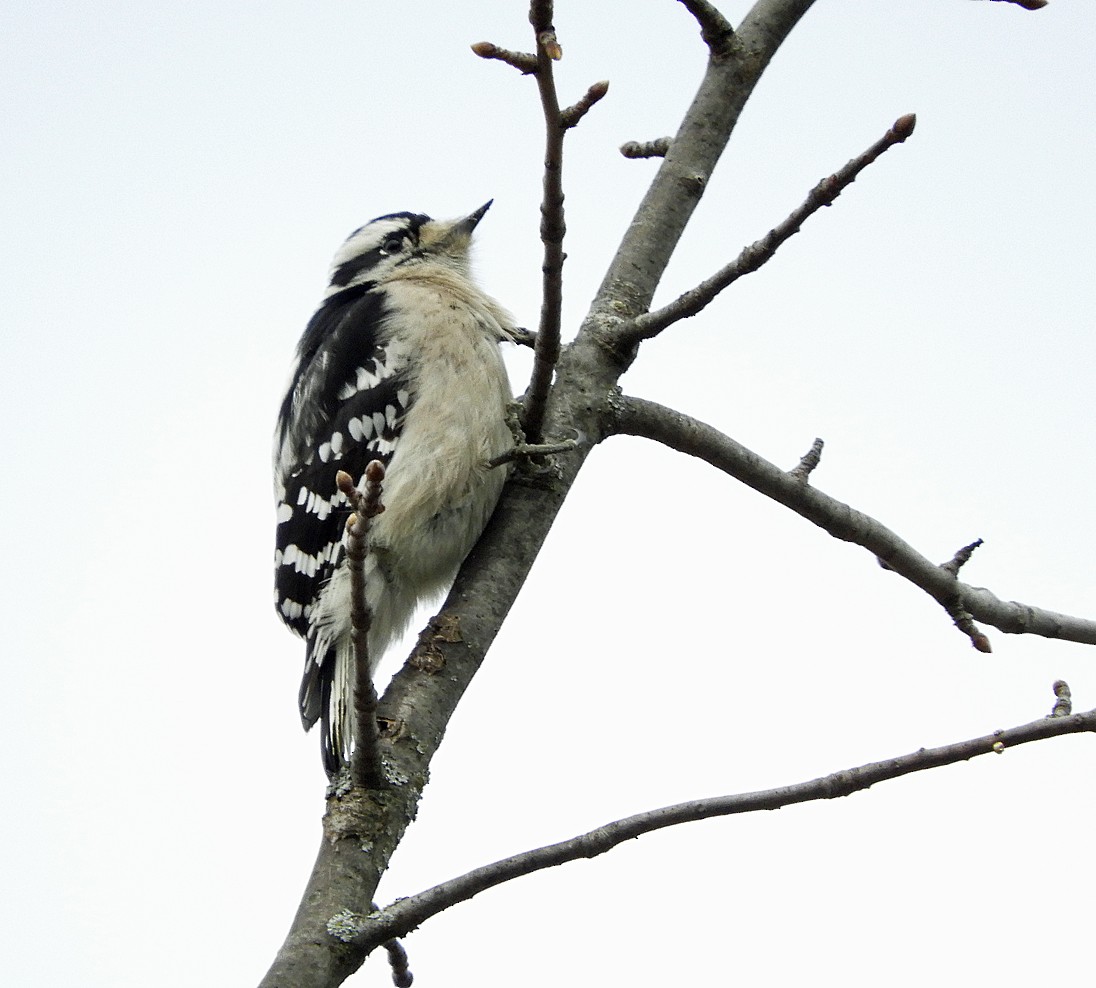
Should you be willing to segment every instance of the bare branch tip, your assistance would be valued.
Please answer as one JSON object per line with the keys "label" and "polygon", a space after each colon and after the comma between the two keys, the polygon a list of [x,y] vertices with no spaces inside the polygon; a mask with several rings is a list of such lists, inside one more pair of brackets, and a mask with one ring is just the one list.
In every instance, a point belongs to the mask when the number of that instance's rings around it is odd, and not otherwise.
{"label": "bare branch tip", "polygon": [[916,125],[916,114],[908,113],[897,119],[891,129],[892,132],[895,136],[897,142],[903,142],[913,133]]}
{"label": "bare branch tip", "polygon": [[562,59],[563,55],[562,48],[558,41],[554,28],[549,28],[538,33],[537,38],[538,45],[548,58],[553,61],[558,61]]}
{"label": "bare branch tip", "polygon": [[486,41],[472,44],[470,47],[474,54],[484,59],[501,61],[516,69],[524,75],[532,74],[536,71],[537,65],[536,56],[528,53],[511,51]]}
{"label": "bare branch tip", "polygon": [[993,651],[992,646],[987,636],[979,630],[975,629],[968,633],[973,647],[980,652],[984,654],[992,654]]}
{"label": "bare branch tip", "polygon": [[977,548],[984,544],[984,540],[979,538],[973,542],[963,547],[955,553],[952,559],[945,563],[941,564],[940,568],[945,570],[954,576],[957,576],[961,567],[968,562]]}
{"label": "bare branch tip", "polygon": [[591,85],[582,98],[576,103],[560,112],[560,124],[565,130],[574,127],[590,109],[606,95],[609,88],[609,83],[606,79]]}

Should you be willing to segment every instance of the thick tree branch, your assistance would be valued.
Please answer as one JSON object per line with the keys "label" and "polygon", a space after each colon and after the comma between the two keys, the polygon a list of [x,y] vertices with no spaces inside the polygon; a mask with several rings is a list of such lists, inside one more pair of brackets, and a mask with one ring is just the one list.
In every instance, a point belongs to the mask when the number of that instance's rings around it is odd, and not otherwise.
{"label": "thick tree branch", "polygon": [[[371,914],[373,897],[391,856],[416,813],[430,762],[441,742],[447,724],[526,579],[528,572],[591,445],[585,441],[568,455],[559,457],[551,474],[529,478],[519,472],[510,478],[487,529],[465,562],[439,614],[431,622],[402,669],[393,678],[379,704],[379,718],[389,726],[379,738],[390,784],[381,790],[356,790],[329,798],[318,856],[289,933],[261,988],[326,988],[339,984],[360,967],[366,956],[358,947],[334,935],[329,925],[336,916]],[[572,365],[566,376],[578,388],[585,375]]]}
{"label": "thick tree branch", "polygon": [[661,829],[700,820],[784,807],[799,803],[844,797],[885,781],[963,761],[1058,736],[1096,731],[1096,710],[1074,715],[1060,713],[1063,687],[1068,698],[1068,687],[1059,682],[1054,685],[1059,700],[1054,714],[1020,726],[937,748],[922,748],[915,752],[841,771],[813,780],[763,791],[696,800],[652,810],[606,824],[574,838],[506,858],[394,903],[362,919],[356,942],[366,951],[394,937],[405,935],[432,916],[487,889],[537,871],[579,859],[596,857],[624,842]]}
{"label": "thick tree branch", "polygon": [[980,650],[989,650],[983,634],[968,621],[976,620],[1007,633],[1023,633],[1096,645],[1096,621],[1078,618],[1016,602],[1003,602],[988,590],[961,583],[948,565],[936,565],[879,522],[803,482],[793,473],[782,470],[710,426],[674,410],[645,400],[624,396],[618,401],[615,432],[648,438],[705,461],[761,493],[786,506],[839,539],[857,544],[871,551],[886,566],[925,591],[940,604]]}
{"label": "thick tree branch", "polygon": [[825,178],[812,189],[804,202],[781,223],[762,238],[743,249],[736,259],[722,268],[718,272],[661,309],[640,315],[620,329],[621,336],[633,341],[651,338],[679,320],[696,315],[720,293],[742,276],[756,271],[772,257],[778,248],[797,232],[808,218],[823,207],[831,205],[845,188],[849,186],[864,169],[891,147],[906,140],[913,132],[916,121],[915,115],[907,114],[897,120],[885,135],[835,173]]}

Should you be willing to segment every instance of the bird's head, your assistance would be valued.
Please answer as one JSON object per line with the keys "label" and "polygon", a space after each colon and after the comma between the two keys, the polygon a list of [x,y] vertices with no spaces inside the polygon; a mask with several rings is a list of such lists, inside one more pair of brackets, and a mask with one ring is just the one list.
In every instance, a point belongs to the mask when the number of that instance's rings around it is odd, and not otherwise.
{"label": "bird's head", "polygon": [[353,232],[338,250],[333,260],[326,297],[364,283],[380,283],[397,272],[405,272],[413,266],[434,263],[466,276],[468,272],[468,255],[473,231],[491,205],[489,201],[468,216],[453,220],[435,220],[426,215],[403,212],[378,217]]}

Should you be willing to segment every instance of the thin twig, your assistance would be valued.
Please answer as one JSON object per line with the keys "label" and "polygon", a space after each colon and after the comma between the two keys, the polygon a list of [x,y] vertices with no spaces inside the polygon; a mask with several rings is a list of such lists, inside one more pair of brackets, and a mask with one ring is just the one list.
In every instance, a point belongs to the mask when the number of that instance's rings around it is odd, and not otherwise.
{"label": "thin twig", "polygon": [[695,800],[645,812],[612,822],[568,840],[508,857],[396,902],[364,918],[355,943],[367,950],[390,937],[404,935],[432,916],[487,889],[528,874],[571,861],[599,856],[624,842],[661,829],[700,820],[784,807],[805,802],[844,797],[885,781],[928,770],[1053,737],[1096,731],[1096,709],[1083,714],[1039,719],[1030,723],[941,747],[931,748],[837,772],[818,779],[763,791]]}
{"label": "thin twig", "polygon": [[583,96],[574,104],[561,111],[560,120],[564,130],[574,128],[591,108],[607,94],[609,87],[609,83],[606,79],[591,85]]}
{"label": "thin twig", "polygon": [[941,602],[958,630],[967,636],[974,648],[983,654],[991,654],[993,650],[989,638],[976,625],[972,614],[967,611],[962,605],[962,601],[957,599],[953,601]]}
{"label": "thin twig", "polygon": [[536,55],[528,53],[511,51],[500,47],[490,42],[481,42],[471,45],[471,50],[478,56],[484,59],[501,61],[517,69],[524,75],[535,73],[537,67]]}
{"label": "thin twig", "polygon": [[799,230],[806,219],[823,207],[831,205],[840,193],[852,183],[859,174],[889,148],[906,140],[914,130],[916,119],[912,113],[897,120],[890,130],[863,153],[813,188],[804,202],[766,236],[743,249],[737,258],[715,274],[662,308],[639,316],[622,326],[620,333],[622,338],[633,342],[654,337],[677,321],[697,314],[738,278],[757,270],[772,257],[778,248]]}
{"label": "thin twig", "polygon": [[720,11],[705,0],[678,0],[694,16],[701,28],[701,37],[713,55],[723,54],[733,41],[734,35],[733,27]]}
{"label": "thin twig", "polygon": [[487,466],[494,468],[514,461],[571,451],[577,448],[577,441],[573,439],[565,439],[557,442],[532,444],[526,443],[516,443],[513,447],[489,460]]}
{"label": "thin twig", "polygon": [[564,214],[562,180],[563,136],[566,128],[562,122],[552,63],[562,55],[552,24],[553,4],[550,0],[533,0],[530,6],[530,21],[537,39],[537,63],[536,76],[545,122],[545,150],[540,235],[543,246],[541,315],[534,352],[534,364],[524,403],[523,423],[528,441],[534,443],[541,441],[547,398],[554,370],[560,355],[560,331],[562,307],[562,268],[565,257],[562,246],[566,230]]}
{"label": "thin twig", "polygon": [[346,497],[353,511],[346,523],[347,542],[346,547],[347,565],[351,583],[351,613],[354,660],[354,686],[355,734],[351,765],[351,779],[354,784],[366,788],[376,788],[385,782],[380,755],[376,720],[377,698],[372,679],[367,636],[373,619],[366,597],[364,563],[369,551],[368,537],[372,518],[385,510],[381,500],[385,470],[380,461],[372,460],[365,469],[365,493],[357,489],[350,474],[340,470],[336,477],[337,486]]}
{"label": "thin twig", "polygon": [[655,157],[665,157],[672,143],[672,138],[667,136],[644,142],[629,141],[619,147],[620,152],[625,158],[636,159]]}
{"label": "thin twig", "polygon": [[[714,428],[680,412],[643,399],[623,396],[616,399],[614,431],[619,434],[642,436],[701,459],[766,496],[790,508],[836,538],[862,546],[879,558],[882,564],[931,595],[957,622],[965,619],[976,620],[1010,634],[1026,634],[1096,645],[1096,621],[1065,615],[1026,604],[1002,601],[988,590],[962,583],[947,568],[935,564],[875,519],[803,483]],[[978,630],[962,627],[978,648]]]}

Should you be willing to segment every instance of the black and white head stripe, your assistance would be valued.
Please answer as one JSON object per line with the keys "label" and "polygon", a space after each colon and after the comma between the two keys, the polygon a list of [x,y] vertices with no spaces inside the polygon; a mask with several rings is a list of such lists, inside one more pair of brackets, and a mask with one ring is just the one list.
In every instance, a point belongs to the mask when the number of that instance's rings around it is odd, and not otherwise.
{"label": "black and white head stripe", "polygon": [[430,216],[403,212],[379,217],[353,232],[344,243],[333,260],[326,297],[330,297],[348,286],[359,283],[364,278],[374,277],[385,270],[415,256],[419,245],[419,231],[423,225],[430,222]]}

